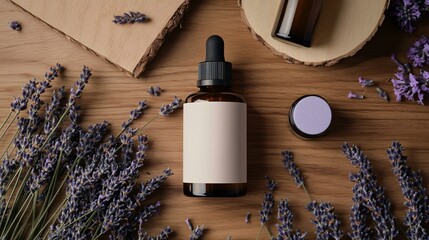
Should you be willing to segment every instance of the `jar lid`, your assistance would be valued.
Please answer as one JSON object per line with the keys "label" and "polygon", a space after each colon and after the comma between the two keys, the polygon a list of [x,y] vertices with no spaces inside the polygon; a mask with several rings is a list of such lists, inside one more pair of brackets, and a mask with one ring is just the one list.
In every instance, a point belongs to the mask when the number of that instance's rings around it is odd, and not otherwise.
{"label": "jar lid", "polygon": [[296,100],[292,105],[289,111],[289,122],[293,130],[299,135],[306,138],[312,138],[317,137],[325,133],[329,127],[331,123],[332,119],[332,112],[331,108],[325,99],[320,96],[316,95],[305,95]]}

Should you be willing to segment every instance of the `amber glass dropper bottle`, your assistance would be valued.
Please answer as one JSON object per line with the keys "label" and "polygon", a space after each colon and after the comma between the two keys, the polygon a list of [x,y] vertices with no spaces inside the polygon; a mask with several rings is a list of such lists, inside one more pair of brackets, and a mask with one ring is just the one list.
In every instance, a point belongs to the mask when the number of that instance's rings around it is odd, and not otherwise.
{"label": "amber glass dropper bottle", "polygon": [[221,37],[214,35],[207,39],[206,46],[206,61],[199,63],[197,87],[199,87],[199,91],[188,96],[184,105],[183,172],[183,191],[186,196],[201,197],[234,197],[244,195],[247,189],[247,112],[245,100],[242,96],[231,91],[231,80],[232,64],[224,60],[224,43]]}

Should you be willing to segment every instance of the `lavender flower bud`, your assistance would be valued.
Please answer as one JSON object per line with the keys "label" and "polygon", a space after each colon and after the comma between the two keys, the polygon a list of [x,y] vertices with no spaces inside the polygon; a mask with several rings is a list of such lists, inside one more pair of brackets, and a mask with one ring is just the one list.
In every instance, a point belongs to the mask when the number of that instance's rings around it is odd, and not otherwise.
{"label": "lavender flower bud", "polygon": [[288,151],[290,150],[286,150],[282,152],[282,157],[283,155],[282,161],[284,166],[292,177],[297,186],[300,187],[304,185],[304,179],[302,175],[301,174],[300,170],[296,165],[294,161],[292,152]]}
{"label": "lavender flower bud", "polygon": [[113,23],[118,24],[124,24],[131,23],[131,24],[136,22],[139,23],[143,23],[147,21],[148,19],[148,17],[146,15],[139,12],[134,12],[130,11],[129,13],[125,13],[121,16],[114,16],[114,18]]}
{"label": "lavender flower bud", "polygon": [[349,92],[347,97],[350,99],[362,99],[366,98],[362,95],[354,93],[350,91],[351,92]]}
{"label": "lavender flower bud", "polygon": [[156,87],[151,86],[147,91],[150,95],[156,96],[160,96],[162,91],[162,89],[158,86],[154,86]]}
{"label": "lavender flower bud", "polygon": [[358,80],[362,87],[369,87],[374,85],[374,81],[372,80],[366,79],[362,77],[358,77],[360,78]]}
{"label": "lavender flower bud", "polygon": [[175,97],[173,101],[169,104],[161,106],[159,113],[161,115],[166,116],[170,114],[180,107],[180,103],[182,102],[182,99]]}
{"label": "lavender flower bud", "polygon": [[337,240],[342,239],[343,233],[340,229],[340,222],[334,212],[334,208],[328,203],[323,202],[317,203],[316,201],[312,201],[306,207],[316,218],[311,221],[317,226],[315,226],[317,238],[315,239],[320,240],[324,239],[329,240],[332,236],[332,238]]}
{"label": "lavender flower bud", "polygon": [[192,223],[191,223],[189,218],[187,218],[186,217],[185,222],[187,226],[190,231],[193,231],[193,227]]}
{"label": "lavender flower bud", "polygon": [[276,229],[277,227],[278,233],[277,238],[272,237],[274,238],[272,239],[279,239],[277,240],[286,239],[300,240],[304,239],[307,234],[306,232],[302,233],[301,232],[300,230],[294,230],[293,227],[293,215],[289,207],[288,201],[284,199],[281,199],[278,205],[278,219],[280,223],[281,224],[276,224]]}
{"label": "lavender flower bud", "polygon": [[128,120],[122,124],[122,129],[124,130],[128,128],[134,120],[138,119],[143,113],[143,110],[147,108],[148,104],[147,106],[146,100],[142,101],[141,100],[138,104],[138,107],[130,112],[130,116]]}
{"label": "lavender flower bud", "polygon": [[247,212],[245,218],[245,223],[249,223],[250,221],[250,216],[251,216],[250,212]]}
{"label": "lavender flower bud", "polygon": [[80,79],[76,81],[72,88],[70,90],[70,94],[68,104],[68,106],[71,106],[75,104],[76,98],[79,98],[84,89],[84,88],[92,74],[90,69],[86,66],[84,66],[80,75]]}
{"label": "lavender flower bud", "polygon": [[272,208],[274,205],[274,200],[273,196],[271,192],[267,192],[269,193],[265,193],[265,197],[263,202],[262,203],[262,209],[263,210],[259,211],[260,216],[260,220],[261,224],[265,224],[268,220],[272,212]]}
{"label": "lavender flower bud", "polygon": [[189,239],[191,240],[195,240],[199,239],[203,236],[204,226],[205,225],[198,225],[192,232]]}
{"label": "lavender flower bud", "polygon": [[376,90],[379,97],[387,102],[389,102],[390,99],[387,93],[383,90],[381,88],[377,87]]}
{"label": "lavender flower bud", "polygon": [[22,28],[19,22],[17,21],[13,21],[9,23],[9,27],[13,30],[18,31],[20,31]]}
{"label": "lavender flower bud", "polygon": [[264,177],[267,179],[266,187],[270,190],[268,191],[274,192],[276,189],[277,191],[278,183],[274,181],[267,176]]}

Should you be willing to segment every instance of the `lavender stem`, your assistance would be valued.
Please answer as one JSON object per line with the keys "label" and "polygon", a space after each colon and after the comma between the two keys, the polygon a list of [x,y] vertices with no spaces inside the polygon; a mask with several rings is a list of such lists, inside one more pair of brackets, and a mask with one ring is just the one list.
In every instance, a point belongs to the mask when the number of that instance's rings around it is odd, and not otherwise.
{"label": "lavender stem", "polygon": [[0,127],[0,131],[1,130],[9,119],[12,113],[12,110],[10,110],[7,116]]}

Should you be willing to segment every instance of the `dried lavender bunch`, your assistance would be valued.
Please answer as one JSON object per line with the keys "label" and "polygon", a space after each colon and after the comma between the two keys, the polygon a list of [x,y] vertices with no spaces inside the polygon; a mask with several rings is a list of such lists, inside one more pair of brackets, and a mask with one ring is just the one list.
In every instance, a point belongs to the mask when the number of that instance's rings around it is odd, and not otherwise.
{"label": "dried lavender bunch", "polygon": [[414,67],[423,67],[427,65],[429,65],[429,38],[425,36],[423,36],[417,41],[413,44],[413,46],[409,48],[407,55],[408,58],[412,63]]}
{"label": "dried lavender bunch", "polygon": [[148,19],[148,17],[146,15],[139,12],[133,12],[131,11],[127,13],[122,14],[124,15],[115,16],[113,21],[115,24],[119,24],[138,23],[143,23],[147,21]]}
{"label": "dried lavender bunch", "polygon": [[151,95],[156,96],[160,96],[162,91],[162,89],[158,86],[152,86],[146,91]]}
{"label": "dried lavender bunch", "polygon": [[9,23],[9,27],[13,30],[17,31],[21,31],[22,28],[20,23],[17,21],[13,21]]}
{"label": "dried lavender bunch", "polygon": [[[390,209],[391,204],[386,197],[384,192],[384,188],[379,185],[378,184],[372,165],[368,159],[360,149],[356,145],[350,146],[345,142],[342,146],[342,150],[347,159],[351,162],[353,166],[357,167],[360,170],[356,173],[352,173],[349,177],[351,181],[355,182],[355,186],[353,188],[353,202],[367,208],[367,209],[376,225],[374,226],[377,237],[377,239],[392,239],[397,236],[398,232],[395,225],[394,217]],[[369,228],[363,223],[359,226],[364,229]],[[352,222],[352,230],[353,226],[354,222]]]}
{"label": "dried lavender bunch", "polygon": [[413,74],[408,64],[402,64],[397,60],[395,55],[392,55],[392,59],[398,66],[398,71],[395,75],[395,77],[391,79],[394,88],[394,92],[396,96],[396,100],[399,102],[404,98],[410,101],[417,101],[417,103],[424,105],[424,98],[429,95],[429,72],[421,70],[418,75]]}
{"label": "dried lavender bunch", "polygon": [[161,106],[159,113],[161,115],[166,116],[170,114],[180,107],[180,103],[182,102],[182,99],[178,98],[175,96],[174,100],[170,103],[166,105]]}
{"label": "dried lavender bunch", "polygon": [[411,239],[429,239],[429,236],[425,228],[429,222],[429,206],[427,193],[426,189],[423,185],[423,179],[420,173],[412,170],[408,165],[407,160],[407,156],[403,155],[404,148],[402,146],[398,141],[393,141],[391,146],[388,148],[387,153],[390,161],[393,167],[393,172],[397,177],[401,187],[402,193],[405,199],[404,205],[408,208],[406,214],[404,224],[408,227],[406,231],[407,237]]}
{"label": "dried lavender bunch", "polygon": [[415,30],[415,24],[421,17],[423,13],[428,11],[429,1],[425,0],[393,0],[389,8],[390,14],[394,17],[396,21],[398,26],[404,31],[410,33]]}
{"label": "dried lavender bunch", "polygon": [[334,208],[332,207],[330,203],[325,202],[321,202],[317,203],[316,201],[311,201],[306,208],[317,218],[310,220],[315,224],[316,234],[317,235],[316,240],[328,240],[331,238],[338,240],[342,238],[343,233],[340,229],[340,225],[341,223],[338,219],[334,212]]}
{"label": "dried lavender bunch", "polygon": [[291,210],[290,210],[288,201],[285,199],[281,199],[278,205],[278,219],[280,223],[281,224],[276,224],[276,227],[278,231],[278,235],[277,236],[272,238],[272,240],[281,240],[285,239],[298,240],[303,240],[307,234],[306,232],[302,232],[298,229],[299,230],[294,230],[293,227],[293,215]]}

